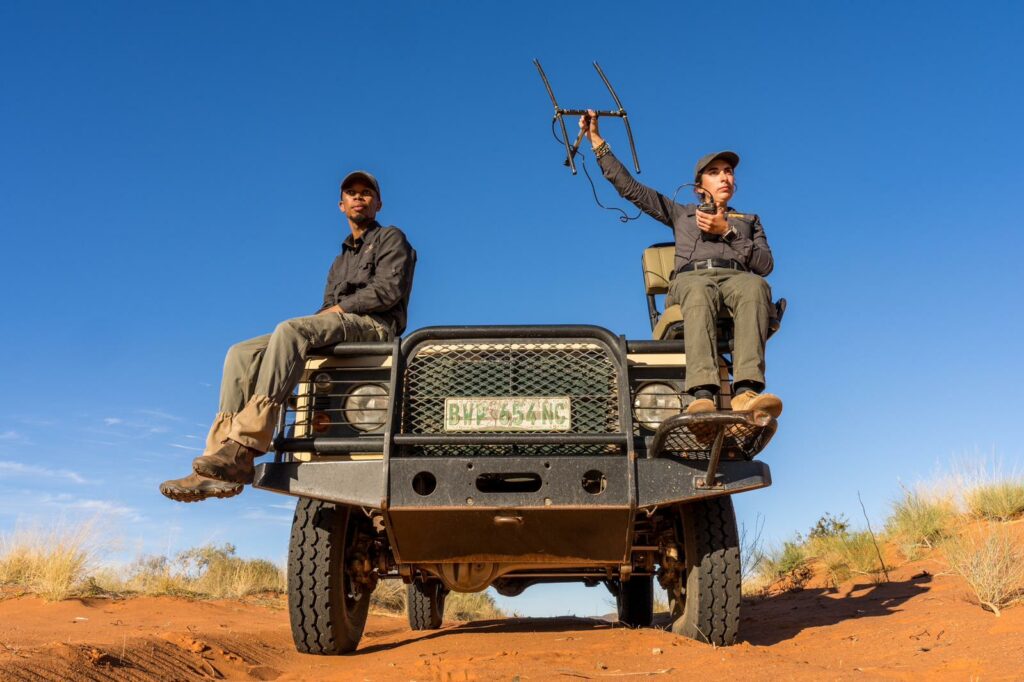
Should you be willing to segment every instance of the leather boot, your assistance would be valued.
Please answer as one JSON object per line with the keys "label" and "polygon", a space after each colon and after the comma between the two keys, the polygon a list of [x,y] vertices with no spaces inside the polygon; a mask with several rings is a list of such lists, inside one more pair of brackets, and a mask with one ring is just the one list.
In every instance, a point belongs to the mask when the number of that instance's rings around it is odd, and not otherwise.
{"label": "leather boot", "polygon": [[225,482],[247,484],[253,482],[254,474],[253,460],[263,454],[261,451],[245,446],[228,438],[214,453],[201,456],[193,460],[193,470],[199,475]]}
{"label": "leather boot", "polygon": [[736,396],[731,399],[731,407],[733,411],[757,411],[764,412],[775,418],[780,416],[783,408],[781,399],[774,395],[769,393],[763,393],[759,394],[752,391],[745,391]]}
{"label": "leather boot", "polygon": [[198,502],[211,497],[220,498],[227,498],[235,496],[242,492],[243,484],[229,483],[208,478],[193,473],[185,477],[166,481],[160,485],[160,492],[165,496],[173,500],[181,502]]}

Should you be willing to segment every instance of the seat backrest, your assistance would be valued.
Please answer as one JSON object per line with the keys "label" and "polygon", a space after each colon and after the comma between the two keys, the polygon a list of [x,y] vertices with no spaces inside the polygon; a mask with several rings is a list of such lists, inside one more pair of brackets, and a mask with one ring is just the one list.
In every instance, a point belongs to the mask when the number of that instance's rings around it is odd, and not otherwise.
{"label": "seat backrest", "polygon": [[667,293],[670,280],[675,268],[675,248],[673,243],[662,243],[653,245],[645,249],[642,256],[642,264],[646,293],[650,295]]}

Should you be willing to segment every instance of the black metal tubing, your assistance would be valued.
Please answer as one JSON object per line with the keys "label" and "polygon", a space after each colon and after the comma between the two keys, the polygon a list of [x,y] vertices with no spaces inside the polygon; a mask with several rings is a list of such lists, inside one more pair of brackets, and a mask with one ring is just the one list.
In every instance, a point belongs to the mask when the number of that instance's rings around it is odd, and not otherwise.
{"label": "black metal tubing", "polygon": [[408,336],[402,341],[401,352],[405,358],[411,357],[416,346],[426,341],[449,340],[487,340],[497,342],[520,341],[526,339],[586,339],[599,340],[605,344],[619,366],[623,367],[623,360],[615,350],[618,344],[618,337],[605,328],[594,325],[505,325],[501,326],[438,326],[421,328]]}
{"label": "black metal tubing", "polygon": [[653,437],[647,452],[647,458],[655,458],[661,456],[668,434],[678,427],[687,425],[698,424],[717,427],[719,434],[724,433],[724,428],[730,425],[739,424],[745,424],[759,426],[766,426],[768,422],[760,423],[754,415],[764,413],[740,412],[727,411],[729,412],[713,412],[693,414],[684,413],[670,417],[660,424]]}
{"label": "black metal tubing", "polygon": [[684,353],[684,342],[681,340],[635,340],[626,342],[627,350],[628,353],[650,354],[667,353]]}
{"label": "black metal tubing", "polygon": [[616,104],[624,123],[635,169],[639,175],[640,171],[637,153],[627,114],[619,98],[613,88],[609,80],[606,76],[598,63],[594,60],[593,65],[595,69],[604,83]]}
{"label": "black metal tubing", "polygon": [[288,452],[316,452],[324,454],[345,454],[355,452],[377,452],[383,449],[386,439],[382,436],[375,437],[353,438],[325,437],[303,438],[280,438],[274,441],[275,449]]}
{"label": "black metal tubing", "polygon": [[393,342],[345,342],[331,346],[327,346],[315,349],[309,354],[313,356],[331,356],[340,357],[363,356],[387,356],[392,355],[394,348]]}
{"label": "black metal tubing", "polygon": [[405,368],[405,359],[402,339],[396,337],[393,341],[392,370],[389,382],[389,390],[391,413],[385,423],[383,451],[383,467],[382,486],[380,493],[382,502],[380,506],[385,525],[385,531],[396,562],[401,562],[400,551],[394,531],[390,511],[389,497],[391,470],[390,462],[393,452],[393,440],[397,426],[400,422],[400,405],[402,401],[404,383],[401,379]]}

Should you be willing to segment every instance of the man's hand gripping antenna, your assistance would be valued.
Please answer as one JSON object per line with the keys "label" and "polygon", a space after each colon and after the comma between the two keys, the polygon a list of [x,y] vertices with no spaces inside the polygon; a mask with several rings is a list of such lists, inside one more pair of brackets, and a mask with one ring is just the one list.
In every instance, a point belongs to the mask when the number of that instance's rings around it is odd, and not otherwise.
{"label": "man's hand gripping antenna", "polygon": [[[569,166],[573,175],[577,173],[574,159],[584,135],[583,129],[570,147],[567,130],[564,120],[564,116],[588,116],[588,109],[562,109],[558,104],[549,81],[538,59],[532,60],[540,75],[553,105],[554,111],[553,124],[556,120],[561,125],[562,139],[565,146],[566,156],[565,165]],[[614,117],[621,118],[624,124],[632,155],[635,172],[640,173],[638,158],[627,113],[608,79],[596,60],[593,65],[618,108],[616,111],[606,110],[599,110],[595,112],[596,116]]]}

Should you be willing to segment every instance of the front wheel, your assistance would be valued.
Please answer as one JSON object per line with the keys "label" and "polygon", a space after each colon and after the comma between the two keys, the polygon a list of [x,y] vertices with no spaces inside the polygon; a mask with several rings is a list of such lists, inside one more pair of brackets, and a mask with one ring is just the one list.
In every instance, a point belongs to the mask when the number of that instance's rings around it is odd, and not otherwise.
{"label": "front wheel", "polygon": [[361,517],[352,513],[348,507],[300,497],[293,518],[289,550],[288,573],[288,594],[291,628],[296,648],[303,653],[330,655],[348,653],[356,649],[364,630],[370,599],[370,591],[354,582],[346,569],[349,558],[362,530]]}
{"label": "front wheel", "polygon": [[688,504],[679,508],[678,531],[681,531],[685,557],[685,569],[677,592],[683,598],[672,600],[672,631],[677,634],[719,646],[734,644],[738,635],[741,592],[741,572],[738,533],[731,497],[724,496]]}
{"label": "front wheel", "polygon": [[416,582],[407,585],[407,610],[409,623],[412,630],[431,630],[441,628],[447,591],[441,583],[436,581]]}

